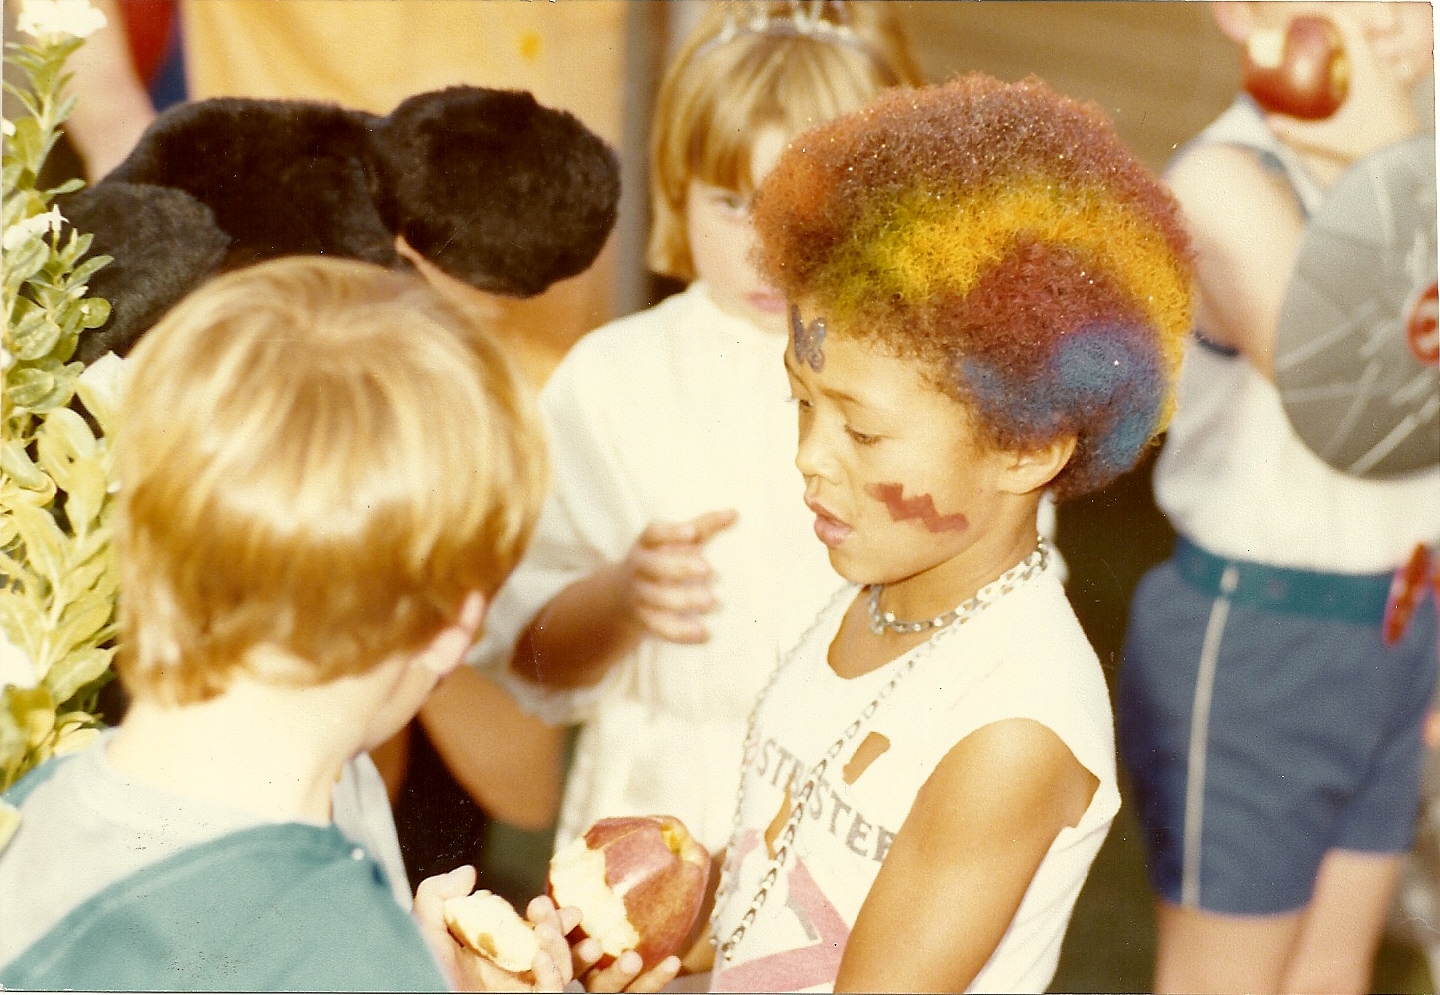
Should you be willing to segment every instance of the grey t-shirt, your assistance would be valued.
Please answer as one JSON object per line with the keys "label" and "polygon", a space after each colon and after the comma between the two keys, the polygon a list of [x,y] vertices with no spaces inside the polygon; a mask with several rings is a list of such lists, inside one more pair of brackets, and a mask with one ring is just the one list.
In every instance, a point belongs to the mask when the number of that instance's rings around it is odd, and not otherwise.
{"label": "grey t-shirt", "polygon": [[[105,746],[114,732],[107,732],[88,748],[63,761],[53,775],[27,796],[17,831],[0,855],[0,966],[11,961],[73,909],[114,882],[193,846],[264,822],[253,814],[169,793],[129,780],[108,762]],[[398,903],[409,909],[410,895],[383,781],[366,753],[345,765],[333,794],[333,817],[338,829],[383,865]]]}

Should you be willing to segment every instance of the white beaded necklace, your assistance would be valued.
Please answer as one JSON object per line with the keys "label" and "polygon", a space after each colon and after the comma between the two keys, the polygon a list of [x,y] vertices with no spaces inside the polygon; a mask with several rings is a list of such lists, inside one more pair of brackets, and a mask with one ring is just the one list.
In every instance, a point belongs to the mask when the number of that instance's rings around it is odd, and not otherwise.
{"label": "white beaded necklace", "polygon": [[[903,679],[946,635],[1024,582],[1043,572],[1049,566],[1050,552],[1047,540],[1040,536],[1035,551],[953,610],[926,622],[897,624],[919,626],[896,631],[923,631],[929,627],[937,630],[926,642],[908,652],[894,674],[809,771],[793,801],[787,820],[777,837],[775,849],[748,908],[723,944],[716,933],[720,909],[732,886],[734,855],[741,823],[744,798],[744,778],[742,773],[727,854],[711,911],[711,941],[722,959],[729,963],[738,944],[754,922],[787,859],[806,806],[832,760],[837,759]],[[744,756],[753,756],[757,711],[798,649],[808,641],[808,632],[778,665],[749,715]],[[886,615],[879,630],[875,625],[877,594],[871,593],[869,605],[872,616],[871,631],[879,633],[887,626],[895,628],[893,616]]]}

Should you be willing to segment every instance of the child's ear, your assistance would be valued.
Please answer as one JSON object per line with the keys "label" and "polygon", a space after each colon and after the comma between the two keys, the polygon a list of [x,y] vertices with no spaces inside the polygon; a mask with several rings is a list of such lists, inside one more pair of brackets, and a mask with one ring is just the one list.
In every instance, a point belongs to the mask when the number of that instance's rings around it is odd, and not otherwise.
{"label": "child's ear", "polygon": [[487,606],[484,596],[479,591],[469,593],[463,604],[459,616],[456,621],[436,635],[416,657],[428,668],[442,678],[460,664],[469,648],[478,640]]}
{"label": "child's ear", "polygon": [[1215,0],[1211,5],[1212,16],[1224,35],[1231,40],[1243,46],[1256,26],[1251,3],[1240,0]]}
{"label": "child's ear", "polygon": [[1009,460],[1003,470],[1002,489],[1015,494],[1027,494],[1045,487],[1064,469],[1073,453],[1078,439],[1072,435],[1067,435],[1033,450],[1016,451],[1009,454]]}

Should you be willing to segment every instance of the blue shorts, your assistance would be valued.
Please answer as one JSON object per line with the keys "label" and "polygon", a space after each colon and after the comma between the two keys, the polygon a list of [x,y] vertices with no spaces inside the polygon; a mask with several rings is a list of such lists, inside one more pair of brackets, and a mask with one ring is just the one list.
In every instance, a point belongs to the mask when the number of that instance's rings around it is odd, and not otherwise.
{"label": "blue shorts", "polygon": [[[1308,904],[1321,860],[1329,849],[1398,854],[1408,849],[1417,823],[1423,718],[1435,692],[1437,676],[1436,612],[1429,597],[1418,607],[1401,641],[1387,648],[1380,638],[1380,612],[1372,612],[1375,588],[1383,595],[1389,578],[1367,578],[1370,587],[1345,587],[1352,579],[1229,564],[1180,540],[1175,557],[1146,573],[1133,598],[1118,688],[1117,714],[1119,747],[1146,834],[1152,887],[1167,902],[1224,914],[1249,915],[1296,911]],[[1292,583],[1302,591],[1319,592],[1335,611],[1287,602],[1284,590]]]}

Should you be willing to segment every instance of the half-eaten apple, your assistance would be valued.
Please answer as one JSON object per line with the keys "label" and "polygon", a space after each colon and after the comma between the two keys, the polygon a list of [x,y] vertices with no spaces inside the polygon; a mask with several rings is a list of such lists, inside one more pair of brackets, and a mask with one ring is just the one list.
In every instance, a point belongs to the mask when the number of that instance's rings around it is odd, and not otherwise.
{"label": "half-eaten apple", "polygon": [[598,966],[605,967],[627,949],[637,950],[646,971],[679,950],[692,930],[704,900],[709,873],[710,857],[705,847],[695,840],[680,820],[670,816],[608,818],[598,821],[583,835],[559,850],[549,863],[548,892],[558,907],[573,906],[582,912],[578,931],[598,941],[603,952]]}
{"label": "half-eaten apple", "polygon": [[1325,17],[1303,14],[1292,19],[1285,28],[1262,29],[1250,34],[1242,51],[1241,64],[1242,87],[1267,111],[1306,120],[1321,120],[1335,113],[1347,97],[1349,88],[1349,63],[1338,28]]}
{"label": "half-eaten apple", "polygon": [[452,935],[468,948],[486,958],[502,969],[514,974],[529,974],[540,948],[532,927],[504,898],[482,889],[465,896],[446,900],[442,907],[445,921]]}

